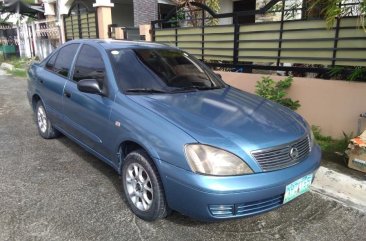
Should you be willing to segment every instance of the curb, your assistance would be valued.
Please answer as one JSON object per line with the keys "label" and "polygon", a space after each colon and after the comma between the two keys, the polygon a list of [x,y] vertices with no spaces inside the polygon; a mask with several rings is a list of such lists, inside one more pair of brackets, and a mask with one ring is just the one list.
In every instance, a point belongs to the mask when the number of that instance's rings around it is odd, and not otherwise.
{"label": "curb", "polygon": [[345,205],[359,210],[366,213],[366,180],[360,180],[338,172],[330,169],[326,167],[321,166],[316,174],[316,176],[312,186],[311,191],[327,197],[341,203]]}

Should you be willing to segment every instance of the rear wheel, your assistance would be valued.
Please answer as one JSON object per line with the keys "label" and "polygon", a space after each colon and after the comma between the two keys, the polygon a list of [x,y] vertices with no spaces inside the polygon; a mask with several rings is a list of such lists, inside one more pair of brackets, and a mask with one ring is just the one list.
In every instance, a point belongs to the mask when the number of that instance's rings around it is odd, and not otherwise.
{"label": "rear wheel", "polygon": [[43,138],[47,139],[51,139],[56,137],[59,136],[60,133],[53,127],[51,122],[47,116],[47,114],[43,105],[41,101],[38,101],[36,105],[36,111],[35,109],[36,119],[37,125],[39,133]]}
{"label": "rear wheel", "polygon": [[127,155],[124,161],[122,172],[122,180],[123,190],[130,208],[134,213],[135,215],[144,220],[149,221],[153,221],[165,217],[169,214],[170,210],[166,202],[163,187],[158,172],[151,159],[144,150],[136,150]]}

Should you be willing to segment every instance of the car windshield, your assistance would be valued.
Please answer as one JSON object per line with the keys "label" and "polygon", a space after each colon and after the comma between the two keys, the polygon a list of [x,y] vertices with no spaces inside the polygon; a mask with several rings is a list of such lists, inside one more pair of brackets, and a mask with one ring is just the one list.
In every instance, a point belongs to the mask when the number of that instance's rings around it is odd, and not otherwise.
{"label": "car windshield", "polygon": [[224,82],[206,66],[190,55],[182,51],[173,49],[167,49],[149,48],[143,49],[140,48],[136,49],[116,49],[108,51],[112,63],[119,87],[126,92],[170,93],[175,92],[198,91],[212,89],[216,89],[225,87]]}

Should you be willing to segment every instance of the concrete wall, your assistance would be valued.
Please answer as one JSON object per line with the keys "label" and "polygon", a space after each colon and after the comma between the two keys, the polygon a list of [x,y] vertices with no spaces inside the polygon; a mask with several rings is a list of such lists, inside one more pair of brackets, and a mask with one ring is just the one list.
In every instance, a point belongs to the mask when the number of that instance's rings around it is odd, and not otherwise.
{"label": "concrete wall", "polygon": [[[366,83],[349,82],[345,81],[327,80],[307,78],[294,78],[293,84],[289,90],[289,97],[295,100],[299,100],[301,105],[297,112],[303,116],[312,125],[320,126],[324,134],[339,138],[343,136],[342,131],[348,134],[352,132],[356,135],[359,115],[366,112]],[[248,74],[225,72],[219,72],[227,83],[238,88],[249,92],[254,93],[256,83],[264,75],[254,74]],[[285,78],[280,76],[271,76],[275,80],[279,80]],[[363,128],[366,129],[366,119],[363,122]]]}
{"label": "concrete wall", "polygon": [[132,1],[130,4],[126,3],[115,3],[115,5],[112,9],[112,23],[114,24],[118,24],[116,25],[126,27],[130,27],[134,26],[134,14]]}

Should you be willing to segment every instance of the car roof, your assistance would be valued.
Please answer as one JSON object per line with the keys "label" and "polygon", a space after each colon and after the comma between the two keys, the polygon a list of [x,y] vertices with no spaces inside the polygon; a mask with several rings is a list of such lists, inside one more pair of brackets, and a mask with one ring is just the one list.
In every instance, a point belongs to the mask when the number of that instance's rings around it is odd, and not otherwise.
{"label": "car roof", "polygon": [[172,47],[168,45],[150,42],[142,41],[136,41],[120,40],[104,39],[106,40],[100,39],[80,39],[78,40],[74,40],[67,42],[70,43],[95,43],[99,44],[104,48],[108,50],[113,49],[118,49],[125,48],[129,49],[134,48],[164,48],[177,49],[174,47]]}

